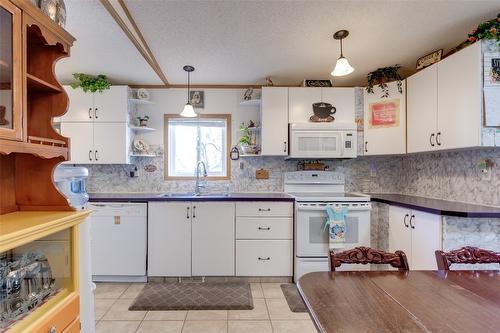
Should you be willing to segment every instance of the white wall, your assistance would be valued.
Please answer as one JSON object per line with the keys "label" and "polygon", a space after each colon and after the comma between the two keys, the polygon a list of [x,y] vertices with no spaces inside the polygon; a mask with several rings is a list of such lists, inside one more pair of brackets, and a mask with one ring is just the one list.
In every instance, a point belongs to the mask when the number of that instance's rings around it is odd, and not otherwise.
{"label": "white wall", "polygon": [[[239,105],[245,90],[237,89],[193,89],[196,90],[203,90],[205,95],[205,107],[202,109],[195,109],[195,111],[201,114],[231,114],[232,124],[232,147],[238,142],[240,136],[239,129],[241,123],[251,120],[260,122],[259,107],[251,106],[247,106],[243,107]],[[150,100],[154,102],[154,105],[140,105],[137,109],[137,114],[141,116],[148,115],[150,118],[148,126],[157,129],[157,131],[140,135],[149,145],[163,145],[164,114],[178,114],[182,111],[187,99],[187,89],[173,88],[175,89],[149,89],[150,95]]]}

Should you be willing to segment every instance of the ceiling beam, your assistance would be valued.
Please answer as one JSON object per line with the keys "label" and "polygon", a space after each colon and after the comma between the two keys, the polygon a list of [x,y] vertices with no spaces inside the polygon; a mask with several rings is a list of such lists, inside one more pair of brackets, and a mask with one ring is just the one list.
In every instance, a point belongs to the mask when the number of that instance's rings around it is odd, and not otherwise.
{"label": "ceiling beam", "polygon": [[169,86],[169,82],[161,69],[144,37],[131,15],[123,0],[118,0],[119,3],[123,10],[125,14],[127,19],[139,38],[140,42],[132,32],[127,25],[124,20],[116,10],[109,0],[100,0],[101,3],[120,27],[146,61],[151,67],[158,76],[165,86]]}

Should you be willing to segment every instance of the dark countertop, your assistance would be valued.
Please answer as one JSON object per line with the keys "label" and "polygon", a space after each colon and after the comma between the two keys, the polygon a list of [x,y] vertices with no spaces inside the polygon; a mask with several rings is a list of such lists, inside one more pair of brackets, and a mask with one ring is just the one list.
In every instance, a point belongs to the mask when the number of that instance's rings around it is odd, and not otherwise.
{"label": "dark countertop", "polygon": [[434,214],[461,217],[475,217],[484,218],[491,217],[500,218],[500,207],[489,206],[437,199],[415,196],[399,194],[391,194],[369,193],[372,201],[379,202],[412,209],[423,211]]}
{"label": "dark countertop", "polygon": [[166,196],[161,193],[143,193],[140,192],[136,193],[89,193],[89,202],[137,202],[160,201],[278,201],[293,202],[295,198],[285,193],[274,192],[264,193],[230,193],[227,195],[220,193],[214,193],[198,196],[186,193],[176,194],[175,193]]}

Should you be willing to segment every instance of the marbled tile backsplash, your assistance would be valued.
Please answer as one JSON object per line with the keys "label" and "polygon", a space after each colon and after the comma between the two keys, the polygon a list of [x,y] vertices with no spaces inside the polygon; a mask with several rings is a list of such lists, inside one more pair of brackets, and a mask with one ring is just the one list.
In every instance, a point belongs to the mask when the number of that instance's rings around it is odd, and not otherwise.
{"label": "marbled tile backsplash", "polygon": [[[479,149],[455,152],[425,153],[394,157],[359,157],[355,159],[327,161],[331,170],[342,172],[346,178],[346,187],[347,191],[398,193],[408,194],[482,204],[500,206],[500,149]],[[128,176],[134,165],[87,165],[90,171],[87,191],[92,192],[185,192],[194,190],[194,181],[164,181],[163,176],[163,155],[155,158],[135,158],[134,164],[138,169],[138,177],[132,178]],[[280,157],[250,157],[231,162],[231,170],[232,176],[230,181],[208,181],[208,191],[222,191],[228,189],[234,192],[278,192],[283,190],[283,172],[296,170],[296,161],[285,160]],[[479,171],[478,162],[482,159],[491,159],[495,164],[490,174],[486,176]],[[255,171],[261,167],[269,170],[269,180],[255,180]],[[148,164],[154,164],[157,169],[153,172],[146,172],[143,167]],[[161,153],[161,146],[156,150]]]}

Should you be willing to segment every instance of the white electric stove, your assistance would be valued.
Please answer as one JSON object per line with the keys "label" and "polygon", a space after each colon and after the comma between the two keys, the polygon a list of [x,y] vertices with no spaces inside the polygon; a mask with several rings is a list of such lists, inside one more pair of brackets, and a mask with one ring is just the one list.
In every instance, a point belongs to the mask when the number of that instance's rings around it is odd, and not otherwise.
{"label": "white electric stove", "polygon": [[[346,207],[348,211],[346,218],[346,241],[334,250],[340,251],[358,246],[370,246],[370,214],[371,206],[369,196],[358,193],[345,193],[345,177],[342,173],[325,171],[297,171],[284,174],[284,188],[285,192],[295,197],[295,219],[294,223],[295,237],[295,244],[294,281],[310,271],[329,271],[328,258],[329,244],[328,229],[324,227],[327,219],[326,207]],[[356,270],[367,268],[357,265],[343,265],[342,269]]]}

